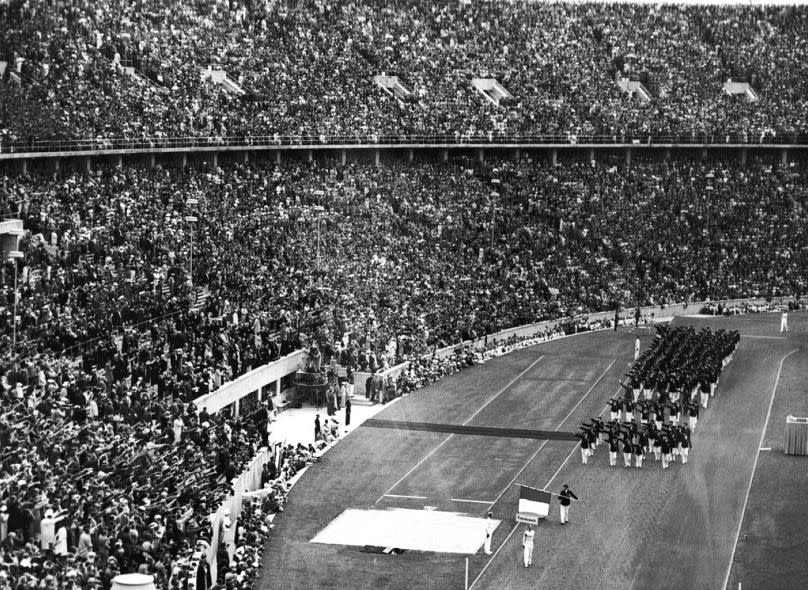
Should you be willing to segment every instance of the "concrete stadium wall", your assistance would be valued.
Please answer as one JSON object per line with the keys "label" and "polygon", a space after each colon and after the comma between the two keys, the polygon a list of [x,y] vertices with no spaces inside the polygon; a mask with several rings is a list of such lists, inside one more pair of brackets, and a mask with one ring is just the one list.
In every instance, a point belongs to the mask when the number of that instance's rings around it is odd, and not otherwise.
{"label": "concrete stadium wall", "polygon": [[298,350],[282,358],[257,368],[225,384],[215,391],[197,398],[193,401],[198,411],[205,409],[210,413],[215,413],[233,404],[237,405],[240,400],[256,390],[261,396],[262,388],[275,382],[275,393],[279,393],[281,379],[296,372],[305,365],[307,354],[304,350]]}
{"label": "concrete stadium wall", "polygon": [[153,168],[157,165],[182,168],[191,165],[205,165],[214,168],[228,162],[245,163],[257,160],[280,162],[289,159],[307,161],[323,159],[335,159],[343,164],[349,161],[364,161],[378,164],[384,160],[413,160],[415,156],[438,161],[461,156],[484,162],[487,157],[518,158],[527,154],[554,164],[565,159],[590,160],[617,155],[630,167],[633,157],[649,157],[664,160],[683,158],[705,160],[738,158],[744,165],[748,157],[761,157],[784,164],[790,161],[804,163],[808,160],[808,144],[668,143],[447,143],[412,143],[275,145],[271,143],[260,145],[222,145],[120,148],[116,149],[84,148],[80,145],[71,149],[42,148],[35,151],[11,151],[0,149],[0,166],[6,174],[57,173],[70,170],[89,172],[96,168],[131,166]]}

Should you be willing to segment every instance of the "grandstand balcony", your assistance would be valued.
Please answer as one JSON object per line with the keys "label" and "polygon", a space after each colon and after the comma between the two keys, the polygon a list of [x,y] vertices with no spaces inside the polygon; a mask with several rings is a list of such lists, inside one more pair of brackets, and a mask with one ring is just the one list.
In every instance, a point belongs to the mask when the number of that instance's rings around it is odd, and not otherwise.
{"label": "grandstand balcony", "polygon": [[8,258],[11,251],[18,250],[23,231],[23,221],[20,219],[9,219],[0,222],[0,255],[4,261]]}

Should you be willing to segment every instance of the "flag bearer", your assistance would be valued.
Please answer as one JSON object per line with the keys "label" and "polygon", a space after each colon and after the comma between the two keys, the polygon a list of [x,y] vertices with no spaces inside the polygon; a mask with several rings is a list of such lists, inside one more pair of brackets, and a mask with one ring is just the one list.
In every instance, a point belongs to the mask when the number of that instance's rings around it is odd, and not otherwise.
{"label": "flag bearer", "polygon": [[[570,498],[578,500],[577,496],[568,488],[567,484],[564,484],[559,495],[560,509],[560,521],[562,525],[567,523],[569,520]],[[532,540],[531,542],[531,549],[532,547]]]}

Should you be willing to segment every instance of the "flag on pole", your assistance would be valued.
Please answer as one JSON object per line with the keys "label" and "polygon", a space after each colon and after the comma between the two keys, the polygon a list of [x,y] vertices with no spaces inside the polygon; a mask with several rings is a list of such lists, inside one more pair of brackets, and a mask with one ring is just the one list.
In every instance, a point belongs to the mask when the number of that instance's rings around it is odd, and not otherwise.
{"label": "flag on pole", "polygon": [[520,485],[518,511],[516,517],[517,522],[521,522],[529,524],[538,524],[539,518],[546,518],[549,513],[549,509],[551,493],[527,486]]}

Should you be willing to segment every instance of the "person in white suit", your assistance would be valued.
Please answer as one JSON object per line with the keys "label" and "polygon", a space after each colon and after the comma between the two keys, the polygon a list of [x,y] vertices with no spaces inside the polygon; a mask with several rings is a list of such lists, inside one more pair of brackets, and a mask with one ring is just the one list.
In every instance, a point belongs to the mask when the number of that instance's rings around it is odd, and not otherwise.
{"label": "person in white suit", "polygon": [[531,525],[529,525],[523,534],[522,548],[523,546],[523,553],[524,567],[532,566],[532,557],[534,542],[534,532]]}
{"label": "person in white suit", "polygon": [[493,513],[489,511],[486,517],[486,536],[484,546],[484,551],[486,555],[490,555],[492,553],[491,548],[491,544],[494,531],[496,527],[496,524],[493,519]]}

